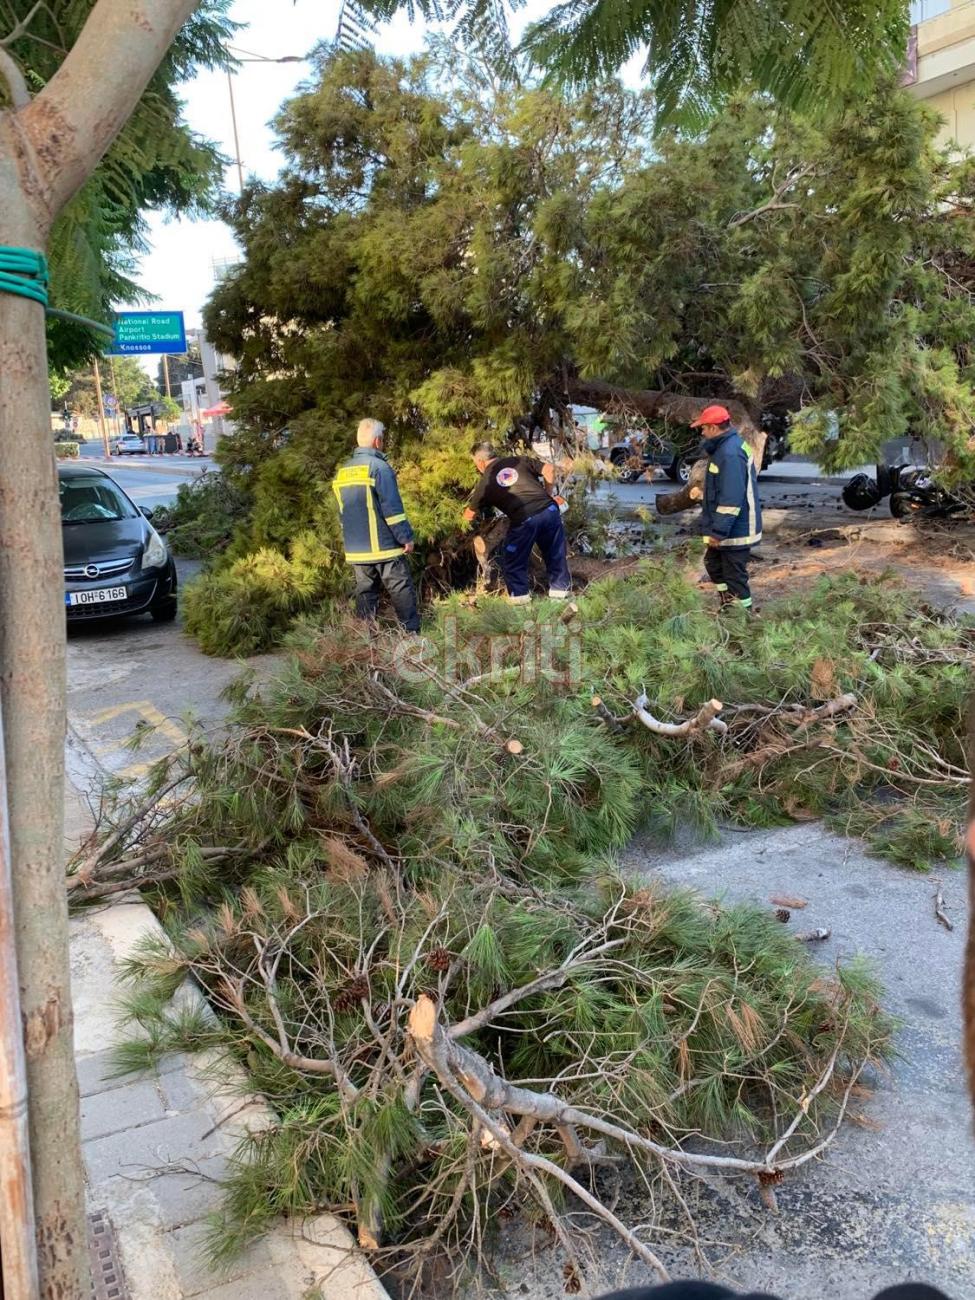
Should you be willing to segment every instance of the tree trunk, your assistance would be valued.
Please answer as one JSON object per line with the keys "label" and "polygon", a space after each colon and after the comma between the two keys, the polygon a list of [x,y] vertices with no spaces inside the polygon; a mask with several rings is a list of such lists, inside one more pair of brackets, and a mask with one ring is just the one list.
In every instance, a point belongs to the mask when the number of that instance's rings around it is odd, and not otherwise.
{"label": "tree trunk", "polygon": [[620,410],[631,409],[648,419],[662,419],[687,427],[707,405],[717,400],[726,407],[736,426],[754,449],[757,438],[761,435],[764,450],[764,439],[751,417],[747,408],[740,402],[728,399],[700,398],[678,395],[659,390],[631,389],[614,385],[602,380],[584,380],[570,377],[567,387],[569,400],[575,403],[592,406],[601,410]]}
{"label": "tree trunk", "polygon": [[[60,513],[55,481],[43,307],[26,299],[0,293],[0,688],[4,721],[15,920],[29,1093],[29,1126],[42,1297],[82,1297],[89,1286],[77,1086],[74,1065],[63,844],[63,778],[65,715],[65,627]],[[45,239],[9,178],[7,150],[0,157],[0,243],[38,249]]]}
{"label": "tree trunk", "polygon": [[[29,1122],[41,1300],[86,1300],[90,1292],[77,1084],[74,1065],[63,850],[63,768],[65,725],[65,621],[60,512],[55,473],[43,307],[23,297],[0,292],[0,698],[3,710],[16,938],[29,1092]],[[45,251],[51,226],[63,206],[90,175],[132,111],[178,29],[196,6],[196,0],[98,0],[79,38],[54,77],[33,100],[11,56],[0,50],[0,71],[12,109],[0,113],[0,244]],[[112,50],[112,73],[106,74],[105,51]]]}
{"label": "tree trunk", "polygon": [[676,491],[658,495],[655,500],[655,506],[658,514],[667,515],[700,506],[704,495],[704,477],[708,462],[699,459],[692,467],[688,483]]}

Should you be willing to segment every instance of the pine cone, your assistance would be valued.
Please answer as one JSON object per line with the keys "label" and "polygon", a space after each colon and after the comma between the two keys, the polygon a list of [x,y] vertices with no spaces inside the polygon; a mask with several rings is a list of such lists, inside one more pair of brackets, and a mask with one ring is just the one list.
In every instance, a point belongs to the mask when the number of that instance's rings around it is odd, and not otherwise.
{"label": "pine cone", "polygon": [[364,975],[358,975],[342,988],[335,996],[333,1002],[335,1011],[339,1013],[346,1013],[357,1007],[362,1000],[368,997],[369,991],[369,983]]}
{"label": "pine cone", "polygon": [[581,1292],[582,1286],[581,1279],[575,1265],[571,1263],[567,1263],[563,1269],[563,1276],[565,1280],[564,1291],[569,1294],[577,1294]]}
{"label": "pine cone", "polygon": [[775,916],[778,921],[784,924],[789,922],[791,919],[791,913],[788,909],[780,908],[775,911]]}
{"label": "pine cone", "polygon": [[450,968],[452,957],[450,952],[446,949],[442,947],[437,947],[429,952],[427,956],[427,964],[433,970],[439,973],[446,973]]}

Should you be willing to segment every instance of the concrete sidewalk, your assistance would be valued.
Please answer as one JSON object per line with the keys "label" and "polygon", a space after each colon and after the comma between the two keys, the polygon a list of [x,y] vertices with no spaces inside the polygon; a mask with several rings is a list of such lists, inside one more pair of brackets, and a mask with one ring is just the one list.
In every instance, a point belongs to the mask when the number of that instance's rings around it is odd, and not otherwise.
{"label": "concrete sidewalk", "polygon": [[[111,1078],[112,1050],[119,1040],[119,973],[122,964],[146,937],[163,934],[150,910],[134,895],[114,905],[81,913],[71,921],[71,962],[76,1052],[81,1098],[81,1119],[90,1215],[105,1211],[113,1227],[127,1290],[114,1293],[122,1300],[184,1300],[201,1295],[220,1300],[387,1300],[385,1291],[343,1224],[328,1214],[290,1225],[283,1222],[225,1269],[213,1272],[206,1259],[207,1218],[219,1208],[221,1195],[218,1182],[242,1136],[271,1124],[274,1118],[260,1097],[247,1097],[244,1076],[217,1084],[207,1074],[208,1059],[173,1054],[156,1073]],[[70,849],[88,833],[89,812],[77,788],[66,786],[66,839]],[[195,986],[185,986],[177,997],[203,1001]]]}

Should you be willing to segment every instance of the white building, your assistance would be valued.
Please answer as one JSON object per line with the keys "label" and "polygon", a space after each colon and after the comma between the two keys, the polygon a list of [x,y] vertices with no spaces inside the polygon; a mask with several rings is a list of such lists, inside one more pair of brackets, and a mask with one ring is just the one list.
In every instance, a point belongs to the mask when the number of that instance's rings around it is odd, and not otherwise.
{"label": "white building", "polygon": [[191,432],[200,422],[206,426],[207,449],[211,451],[220,438],[233,432],[233,421],[225,417],[204,418],[202,412],[216,407],[227,399],[221,387],[220,377],[236,370],[236,360],[217,351],[201,329],[189,329],[187,333],[187,344],[194,344],[199,348],[204,376],[195,379],[183,381],[181,388],[181,400],[184,412],[184,423]]}

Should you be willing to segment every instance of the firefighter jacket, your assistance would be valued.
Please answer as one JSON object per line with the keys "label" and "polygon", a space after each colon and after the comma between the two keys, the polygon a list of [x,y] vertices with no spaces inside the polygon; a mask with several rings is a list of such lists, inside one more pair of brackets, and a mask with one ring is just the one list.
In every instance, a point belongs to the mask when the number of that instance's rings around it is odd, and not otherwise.
{"label": "firefighter jacket", "polygon": [[762,522],[756,470],[751,450],[733,427],[716,438],[704,441],[703,448],[708,457],[702,512],[702,533],[712,538],[723,548],[745,547],[755,545],[762,538]]}
{"label": "firefighter jacket", "polygon": [[350,564],[364,564],[390,560],[403,554],[405,545],[413,540],[414,536],[402,503],[395,473],[383,454],[371,448],[357,448],[350,460],[340,467],[332,485],[339,509],[344,539],[345,559]]}

